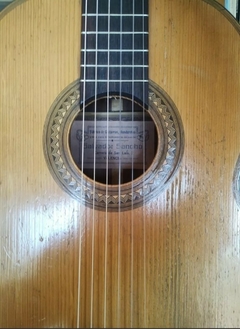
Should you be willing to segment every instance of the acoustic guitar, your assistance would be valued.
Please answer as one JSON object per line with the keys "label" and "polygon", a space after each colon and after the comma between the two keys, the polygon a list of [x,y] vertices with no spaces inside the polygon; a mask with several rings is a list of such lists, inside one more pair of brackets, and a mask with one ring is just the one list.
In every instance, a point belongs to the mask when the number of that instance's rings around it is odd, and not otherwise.
{"label": "acoustic guitar", "polygon": [[1,269],[0,282],[0,327],[47,327],[238,327],[240,323],[240,256],[239,231],[240,219],[239,100],[240,91],[239,68],[239,24],[220,4],[212,0],[84,0],[17,0],[0,13],[0,53],[1,75],[0,110],[1,115],[0,180]]}

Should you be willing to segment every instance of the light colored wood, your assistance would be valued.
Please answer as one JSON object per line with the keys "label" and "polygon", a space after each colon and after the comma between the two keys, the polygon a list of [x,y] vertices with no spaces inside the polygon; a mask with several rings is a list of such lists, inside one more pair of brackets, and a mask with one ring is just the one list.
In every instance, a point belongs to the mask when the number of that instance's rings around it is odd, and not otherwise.
{"label": "light colored wood", "polygon": [[79,77],[80,2],[76,0],[22,0],[0,15],[0,61],[1,65],[0,122],[0,186],[1,190],[0,205],[1,259],[0,292],[0,327],[11,327],[115,327],[240,327],[240,292],[239,277],[240,269],[239,228],[240,214],[232,194],[232,178],[239,151],[239,96],[240,92],[239,71],[239,32],[222,13],[208,3],[194,0],[150,0],[150,78],[163,87],[176,104],[182,117],[185,133],[185,150],[180,170],[167,190],[146,206],[130,212],[107,214],[87,209],[72,199],[60,189],[51,176],[44,160],[42,141],[43,125],[50,106],[62,89]]}

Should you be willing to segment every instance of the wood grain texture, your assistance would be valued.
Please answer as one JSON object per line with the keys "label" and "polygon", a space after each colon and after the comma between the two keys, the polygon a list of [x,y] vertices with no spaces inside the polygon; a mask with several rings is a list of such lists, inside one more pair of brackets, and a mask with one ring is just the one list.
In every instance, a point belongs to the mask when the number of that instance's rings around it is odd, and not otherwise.
{"label": "wood grain texture", "polygon": [[240,287],[239,283],[240,263],[239,231],[240,215],[232,191],[232,180],[234,169],[239,153],[239,132],[240,128],[239,99],[240,90],[239,71],[239,30],[219,11],[211,5],[211,1],[181,0],[150,0],[150,78],[160,85],[170,96],[178,107],[183,123],[185,135],[185,149],[181,167],[168,189],[157,198],[143,207],[132,211],[117,213],[105,213],[88,209],[75,201],[59,188],[49,172],[44,159],[42,141],[43,126],[50,106],[59,93],[69,84],[79,77],[80,41],[80,0],[29,0],[19,2],[0,15],[0,61],[1,65],[0,122],[0,231],[1,241],[0,258],[1,262],[0,289],[0,327],[15,327],[207,327],[240,327]]}
{"label": "wood grain texture", "polygon": [[224,6],[225,4],[225,0],[215,0],[218,2],[222,5]]}

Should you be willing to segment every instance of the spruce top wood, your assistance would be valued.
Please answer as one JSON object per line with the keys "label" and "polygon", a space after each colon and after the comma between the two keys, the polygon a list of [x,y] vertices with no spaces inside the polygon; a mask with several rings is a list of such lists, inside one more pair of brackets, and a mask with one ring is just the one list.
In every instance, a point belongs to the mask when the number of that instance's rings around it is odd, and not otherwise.
{"label": "spruce top wood", "polygon": [[0,327],[224,327],[238,327],[240,319],[239,308],[239,209],[233,194],[233,177],[239,153],[239,26],[222,7],[214,1],[178,0],[149,0],[149,79],[162,88],[174,101],[181,116],[185,134],[185,147],[181,165],[167,188],[143,206],[122,212],[103,212],[86,207],[59,187],[48,170],[43,152],[43,127],[51,105],[64,89],[80,77],[81,2],[73,0],[30,0],[16,2],[0,14],[0,68],[1,72],[0,115],[0,213],[1,239],[0,258],[1,274]]}

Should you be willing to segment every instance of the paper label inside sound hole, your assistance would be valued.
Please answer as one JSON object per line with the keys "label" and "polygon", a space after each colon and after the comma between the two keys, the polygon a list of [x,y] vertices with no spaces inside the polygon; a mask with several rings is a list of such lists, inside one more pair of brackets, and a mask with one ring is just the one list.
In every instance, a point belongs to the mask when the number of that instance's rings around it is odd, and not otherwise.
{"label": "paper label inside sound hole", "polygon": [[72,156],[75,162],[80,168],[94,169],[102,169],[108,167],[108,169],[132,169],[130,168],[137,169],[148,168],[152,162],[155,154],[155,149],[154,145],[155,141],[155,127],[153,121],[99,121],[86,121],[76,120],[72,124],[70,136],[70,147]]}

